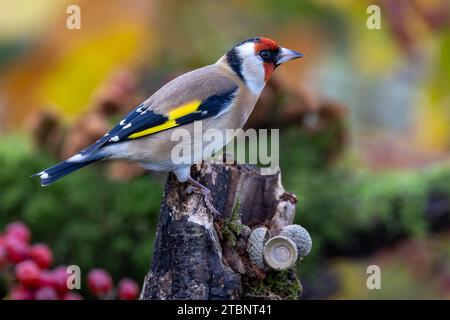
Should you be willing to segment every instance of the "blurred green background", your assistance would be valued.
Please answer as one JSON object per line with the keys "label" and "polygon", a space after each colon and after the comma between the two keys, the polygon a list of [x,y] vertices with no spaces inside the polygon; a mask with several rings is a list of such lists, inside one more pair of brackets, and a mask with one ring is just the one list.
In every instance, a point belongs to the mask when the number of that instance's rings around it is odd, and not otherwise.
{"label": "blurred green background", "polygon": [[[49,187],[42,188],[29,176],[93,142],[124,114],[176,75],[214,62],[237,42],[256,36],[271,37],[284,46],[304,53],[306,57],[279,68],[262,96],[247,126],[257,128],[280,128],[280,157],[284,187],[298,196],[296,222],[308,229],[313,239],[313,251],[298,267],[306,298],[331,299],[435,298],[442,299],[450,297],[450,52],[450,5],[448,1],[403,0],[363,1],[359,0],[189,1],[100,0],[96,1],[0,0],[0,229],[13,220],[23,220],[32,228],[34,241],[44,241],[53,248],[57,264],[78,264],[84,270],[94,267],[105,267],[117,279],[127,275],[141,282],[149,266],[165,175],[146,175],[138,166],[122,163],[100,164],[82,170]],[[366,268],[372,264],[380,265],[382,274],[382,290],[368,290]],[[66,7],[75,3],[81,7],[81,30],[68,30]],[[369,30],[366,25],[370,3],[381,7],[381,30]]]}

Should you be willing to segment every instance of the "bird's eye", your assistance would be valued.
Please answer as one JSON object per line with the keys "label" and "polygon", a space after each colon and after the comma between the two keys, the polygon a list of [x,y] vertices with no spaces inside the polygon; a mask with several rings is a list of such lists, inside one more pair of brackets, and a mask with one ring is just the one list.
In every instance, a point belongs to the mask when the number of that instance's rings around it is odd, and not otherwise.
{"label": "bird's eye", "polygon": [[271,52],[267,50],[263,50],[259,52],[261,53],[259,54],[261,58],[263,58],[265,60],[270,58],[271,56]]}

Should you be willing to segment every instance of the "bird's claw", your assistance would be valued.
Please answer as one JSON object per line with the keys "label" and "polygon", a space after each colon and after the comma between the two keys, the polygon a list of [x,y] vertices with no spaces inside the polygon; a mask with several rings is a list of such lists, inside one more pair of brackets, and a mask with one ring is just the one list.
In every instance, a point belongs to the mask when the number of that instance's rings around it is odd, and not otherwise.
{"label": "bird's claw", "polygon": [[189,181],[191,183],[187,188],[185,192],[190,193],[194,192],[202,195],[207,208],[209,209],[215,219],[221,219],[221,215],[219,211],[216,209],[212,203],[211,192],[210,190],[198,182],[191,178]]}

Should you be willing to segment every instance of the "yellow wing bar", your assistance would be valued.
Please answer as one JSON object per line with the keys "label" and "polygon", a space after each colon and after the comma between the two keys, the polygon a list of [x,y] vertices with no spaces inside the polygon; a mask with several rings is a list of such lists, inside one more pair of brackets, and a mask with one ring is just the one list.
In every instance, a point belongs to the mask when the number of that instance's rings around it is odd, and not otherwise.
{"label": "yellow wing bar", "polygon": [[190,102],[180,106],[169,112],[169,120],[175,120],[181,117],[189,114],[196,111],[200,105],[201,104],[201,100],[194,100]]}
{"label": "yellow wing bar", "polygon": [[177,126],[179,124],[175,121],[182,117],[191,113],[195,112],[201,104],[201,100],[194,100],[178,107],[169,112],[168,116],[168,120],[162,124],[131,134],[128,138],[135,139],[143,136],[152,134],[161,131]]}
{"label": "yellow wing bar", "polygon": [[175,120],[169,120],[164,123],[148,129],[131,134],[128,138],[133,139],[134,139],[147,135],[155,133],[161,131],[177,126],[177,124]]}

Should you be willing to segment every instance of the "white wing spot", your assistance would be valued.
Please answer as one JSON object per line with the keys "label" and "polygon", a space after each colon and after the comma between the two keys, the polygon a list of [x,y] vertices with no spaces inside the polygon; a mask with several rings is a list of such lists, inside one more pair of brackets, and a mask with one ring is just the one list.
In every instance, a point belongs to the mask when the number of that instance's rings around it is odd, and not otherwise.
{"label": "white wing spot", "polygon": [[206,115],[207,113],[206,109],[205,111],[202,111],[201,113],[202,115]]}
{"label": "white wing spot", "polygon": [[128,124],[121,129],[127,129],[131,127],[133,125],[130,123]]}
{"label": "white wing spot", "polygon": [[120,121],[120,125],[123,126],[125,123],[126,119],[124,119]]}
{"label": "white wing spot", "polygon": [[49,175],[44,171],[45,172],[41,172],[39,175],[40,178],[43,179],[48,179],[49,177]]}
{"label": "white wing spot", "polygon": [[119,141],[119,137],[117,135],[113,137],[109,140],[112,142],[116,142]]}
{"label": "white wing spot", "polygon": [[136,109],[136,112],[140,113],[144,111],[143,108],[145,107],[140,107]]}
{"label": "white wing spot", "polygon": [[86,157],[80,154],[77,154],[73,156],[66,161],[73,162],[79,162],[83,160]]}

